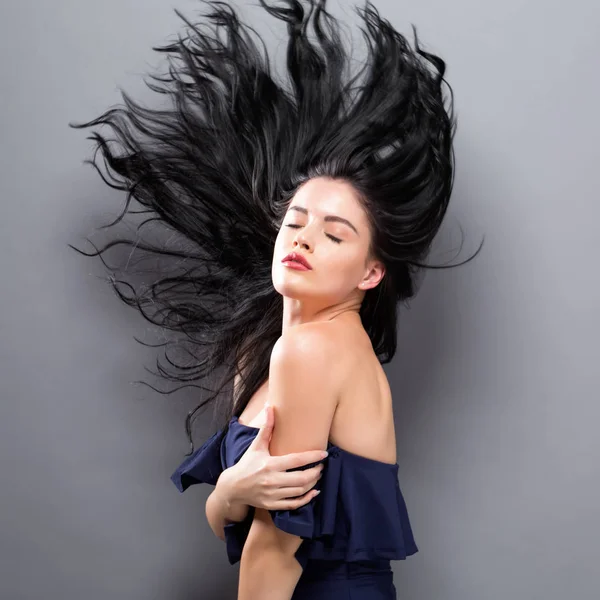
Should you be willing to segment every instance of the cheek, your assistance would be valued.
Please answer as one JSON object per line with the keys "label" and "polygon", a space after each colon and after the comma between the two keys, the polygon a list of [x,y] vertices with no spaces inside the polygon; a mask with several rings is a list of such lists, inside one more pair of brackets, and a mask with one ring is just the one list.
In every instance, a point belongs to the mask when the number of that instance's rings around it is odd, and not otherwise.
{"label": "cheek", "polygon": [[360,257],[354,252],[344,251],[346,252],[337,252],[330,256],[323,271],[324,278],[332,285],[339,287],[354,286],[362,274],[362,265]]}
{"label": "cheek", "polygon": [[273,248],[272,263],[272,269],[278,270],[278,268],[282,259],[291,249],[291,240],[287,239],[289,233],[283,229],[278,232]]}
{"label": "cheek", "polygon": [[281,229],[278,233],[275,241],[274,248],[274,254],[276,255],[285,247],[286,243],[285,234],[285,230]]}

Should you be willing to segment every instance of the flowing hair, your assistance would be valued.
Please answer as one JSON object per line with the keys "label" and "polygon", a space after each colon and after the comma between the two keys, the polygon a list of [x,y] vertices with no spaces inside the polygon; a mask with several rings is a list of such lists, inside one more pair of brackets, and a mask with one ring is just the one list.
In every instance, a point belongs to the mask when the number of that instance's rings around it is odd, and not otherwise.
{"label": "flowing hair", "polygon": [[[288,203],[300,185],[312,177],[325,176],[350,182],[357,191],[370,221],[372,237],[371,254],[385,264],[385,275],[378,286],[366,292],[359,314],[381,364],[389,362],[396,352],[397,304],[414,296],[416,272],[433,266],[423,263],[447,209],[453,185],[454,159],[452,143],[455,127],[451,89],[445,80],[445,61],[421,47],[414,27],[414,47],[369,3],[358,9],[367,55],[354,73],[335,18],[326,9],[326,0],[259,0],[266,13],[287,25],[287,78],[276,78],[262,39],[226,2],[206,2],[207,12],[195,23],[176,11],[187,27],[174,42],[153,49],[167,56],[167,73],[149,76],[148,87],[169,99],[168,108],[146,108],[122,91],[123,103],[75,128],[110,127],[110,138],[93,129],[94,155],[89,161],[109,186],[126,192],[125,206],[110,228],[130,213],[147,214],[133,238],[118,237],[84,255],[102,257],[110,248],[126,247],[143,257],[165,261],[149,284],[138,284],[129,269],[111,280],[117,295],[153,324],[174,334],[164,343],[156,374],[182,387],[197,386],[205,397],[186,418],[186,430],[193,450],[191,424],[201,408],[220,400],[224,428],[232,416],[241,414],[256,390],[267,380],[271,350],[282,332],[283,301],[272,285],[271,264],[275,239]],[[225,393],[239,374],[233,399]],[[157,229],[166,232],[161,242],[152,240]]]}

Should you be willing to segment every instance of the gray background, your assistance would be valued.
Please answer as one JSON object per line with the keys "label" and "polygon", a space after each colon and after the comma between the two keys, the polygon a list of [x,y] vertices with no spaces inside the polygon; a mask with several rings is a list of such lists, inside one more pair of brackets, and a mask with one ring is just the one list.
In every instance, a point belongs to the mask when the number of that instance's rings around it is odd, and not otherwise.
{"label": "gray background", "polygon": [[[598,371],[598,178],[600,10],[593,1],[379,1],[375,5],[403,32],[416,22],[422,39],[447,59],[460,121],[456,142],[458,170],[452,208],[432,259],[443,260],[459,241],[459,223],[466,231],[465,257],[486,234],[483,255],[466,267],[428,275],[411,310],[402,314],[397,358],[386,367],[395,397],[400,475],[420,553],[394,566],[399,597],[406,600],[589,599],[600,597],[600,513]],[[116,299],[104,281],[101,264],[67,250],[67,242],[81,242],[94,226],[116,214],[122,199],[81,163],[91,149],[84,132],[69,130],[68,121],[89,119],[119,100],[118,85],[151,103],[156,101],[142,83],[142,73],[162,63],[151,50],[180,28],[170,0],[54,0],[3,0],[0,6],[0,178],[1,344],[0,465],[0,598],[5,599],[67,599],[182,600],[233,596],[237,571],[229,567],[222,542],[212,536],[203,512],[208,489],[195,488],[180,497],[168,477],[187,449],[182,423],[193,396],[164,398],[130,383],[143,377],[155,354],[134,342],[147,333],[147,323]],[[189,12],[197,2],[181,0],[175,5]],[[355,22],[347,1],[342,12]]]}

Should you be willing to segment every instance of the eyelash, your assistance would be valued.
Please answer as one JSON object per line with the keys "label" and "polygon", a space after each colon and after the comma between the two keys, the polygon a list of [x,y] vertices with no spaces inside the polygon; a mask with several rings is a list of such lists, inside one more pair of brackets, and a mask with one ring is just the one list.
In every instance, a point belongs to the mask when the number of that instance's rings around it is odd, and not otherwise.
{"label": "eyelash", "polygon": [[[326,236],[332,240],[333,242],[338,243],[338,244],[342,242],[342,240],[330,234],[326,234]],[[302,226],[295,224],[288,224],[285,226],[289,227],[294,228],[299,228]]]}

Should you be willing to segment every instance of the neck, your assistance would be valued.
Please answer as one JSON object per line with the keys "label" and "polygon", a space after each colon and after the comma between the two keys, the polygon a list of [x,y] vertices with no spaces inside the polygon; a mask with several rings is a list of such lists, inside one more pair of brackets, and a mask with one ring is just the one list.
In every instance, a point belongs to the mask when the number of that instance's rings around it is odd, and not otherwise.
{"label": "neck", "polygon": [[284,296],[283,305],[282,335],[291,327],[307,323],[337,320],[341,318],[360,321],[360,317],[359,313],[362,299],[354,297],[338,303],[324,307],[321,303],[309,300],[290,298]]}

